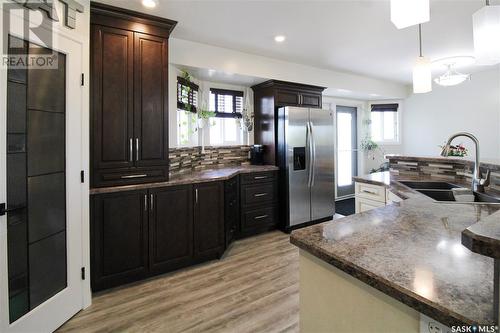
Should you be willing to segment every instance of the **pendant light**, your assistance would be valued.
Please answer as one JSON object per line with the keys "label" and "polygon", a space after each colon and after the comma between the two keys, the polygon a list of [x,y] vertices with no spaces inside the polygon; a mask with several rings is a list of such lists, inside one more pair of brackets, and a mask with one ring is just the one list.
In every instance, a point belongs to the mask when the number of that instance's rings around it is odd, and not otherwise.
{"label": "pendant light", "polygon": [[419,55],[413,68],[413,93],[426,93],[432,91],[432,83],[431,64],[430,60],[422,55],[422,46],[421,27],[420,23],[418,27],[419,37]]}
{"label": "pendant light", "polygon": [[475,57],[478,65],[492,65],[500,63],[500,6],[491,6],[489,0],[486,0],[486,6],[482,8],[473,14],[473,33]]}
{"label": "pendant light", "polygon": [[430,9],[429,0],[391,0],[390,4],[391,16],[391,20],[395,26],[399,29],[405,28],[414,25],[427,22],[430,20]]}

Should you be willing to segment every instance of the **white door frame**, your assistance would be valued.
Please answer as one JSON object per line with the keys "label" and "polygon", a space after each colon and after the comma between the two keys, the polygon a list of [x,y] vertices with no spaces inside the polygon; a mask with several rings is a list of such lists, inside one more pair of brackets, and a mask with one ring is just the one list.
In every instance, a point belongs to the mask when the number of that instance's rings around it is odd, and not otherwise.
{"label": "white door frame", "polygon": [[[80,221],[67,224],[68,274],[67,279],[68,287],[76,286],[71,290],[67,288],[30,312],[11,325],[9,323],[8,298],[7,252],[7,220],[5,216],[0,217],[0,332],[52,331],[69,319],[68,312],[75,313],[91,304],[90,280],[89,201],[88,169],[89,163],[89,99],[88,81],[82,88],[80,84],[80,73],[84,73],[87,79],[89,71],[89,18],[90,4],[88,0],[78,0],[85,8],[84,14],[78,14],[76,29],[72,30],[62,26],[60,22],[51,27],[54,34],[53,49],[69,55],[67,57],[66,86],[66,159],[72,163],[67,162],[66,171],[67,221]],[[0,202],[6,202],[6,115],[7,69],[0,65]],[[0,53],[3,53],[3,35],[9,33],[22,37],[22,18],[15,19],[11,16],[13,22],[9,32],[4,31],[0,24]],[[80,267],[86,267],[86,280],[82,281],[80,275]],[[85,171],[85,183],[79,183],[80,170]],[[54,2],[58,13],[63,13],[62,3]],[[79,56],[80,60],[76,64],[70,54]],[[68,296],[78,301],[68,305]],[[77,248],[69,246],[71,242],[82,245]],[[0,14],[3,13],[3,1],[0,1]],[[73,201],[75,197],[81,197],[77,202]],[[73,199],[69,200],[70,195]]]}

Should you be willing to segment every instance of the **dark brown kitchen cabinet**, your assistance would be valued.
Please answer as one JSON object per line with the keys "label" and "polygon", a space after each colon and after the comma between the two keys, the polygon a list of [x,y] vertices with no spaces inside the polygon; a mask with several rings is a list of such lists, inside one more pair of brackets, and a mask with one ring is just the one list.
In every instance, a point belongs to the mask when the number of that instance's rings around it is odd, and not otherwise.
{"label": "dark brown kitchen cabinet", "polygon": [[322,108],[322,94],[324,87],[274,80],[270,80],[254,86],[253,85],[254,98],[255,130],[254,128],[255,143],[264,145],[264,164],[278,165],[276,158],[278,123],[278,109],[281,107],[291,106],[309,108]]}
{"label": "dark brown kitchen cabinet", "polygon": [[95,291],[143,278],[148,274],[148,222],[147,191],[129,191],[95,196],[92,201],[91,248],[92,265],[91,269],[92,279],[92,287]]}
{"label": "dark brown kitchen cabinet", "polygon": [[222,182],[211,182],[194,185],[195,204],[194,211],[194,254],[196,258],[212,258],[219,257],[223,254],[224,248],[224,190]]}
{"label": "dark brown kitchen cabinet", "polygon": [[230,244],[235,238],[238,229],[239,223],[239,178],[240,177],[236,176],[224,182],[224,211],[225,233],[225,243],[226,249]]}
{"label": "dark brown kitchen cabinet", "polygon": [[91,8],[91,156],[92,160],[91,179],[91,187],[98,187],[133,184],[168,180],[168,37],[177,22],[92,2]]}
{"label": "dark brown kitchen cabinet", "polygon": [[191,263],[193,256],[193,211],[192,186],[177,186],[150,190],[149,197],[150,216],[149,223],[149,259],[151,271],[165,272],[185,266]]}

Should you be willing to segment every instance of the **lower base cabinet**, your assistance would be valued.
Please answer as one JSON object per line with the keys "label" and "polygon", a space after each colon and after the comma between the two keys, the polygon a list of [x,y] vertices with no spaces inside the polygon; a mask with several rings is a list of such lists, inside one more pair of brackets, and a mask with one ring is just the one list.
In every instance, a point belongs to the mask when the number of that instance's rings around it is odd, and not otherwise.
{"label": "lower base cabinet", "polygon": [[91,229],[91,283],[93,292],[146,278],[207,260],[219,258],[224,250],[224,204],[223,185],[220,181],[207,184],[176,186],[146,190],[120,192],[94,195],[91,200],[91,212],[92,216]]}

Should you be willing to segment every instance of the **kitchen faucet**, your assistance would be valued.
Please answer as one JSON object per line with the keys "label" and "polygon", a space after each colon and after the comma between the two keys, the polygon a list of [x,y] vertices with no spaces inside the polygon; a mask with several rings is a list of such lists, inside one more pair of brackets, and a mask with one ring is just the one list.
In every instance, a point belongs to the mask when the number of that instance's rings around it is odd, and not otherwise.
{"label": "kitchen faucet", "polygon": [[487,170],[486,177],[482,178],[480,167],[480,159],[479,142],[477,138],[470,133],[466,132],[460,132],[450,136],[446,144],[442,149],[441,156],[447,157],[449,154],[451,142],[456,138],[462,136],[467,137],[473,141],[475,145],[475,159],[473,175],[472,184],[472,190],[478,192],[484,193],[484,187],[489,185],[490,179],[490,170]]}

